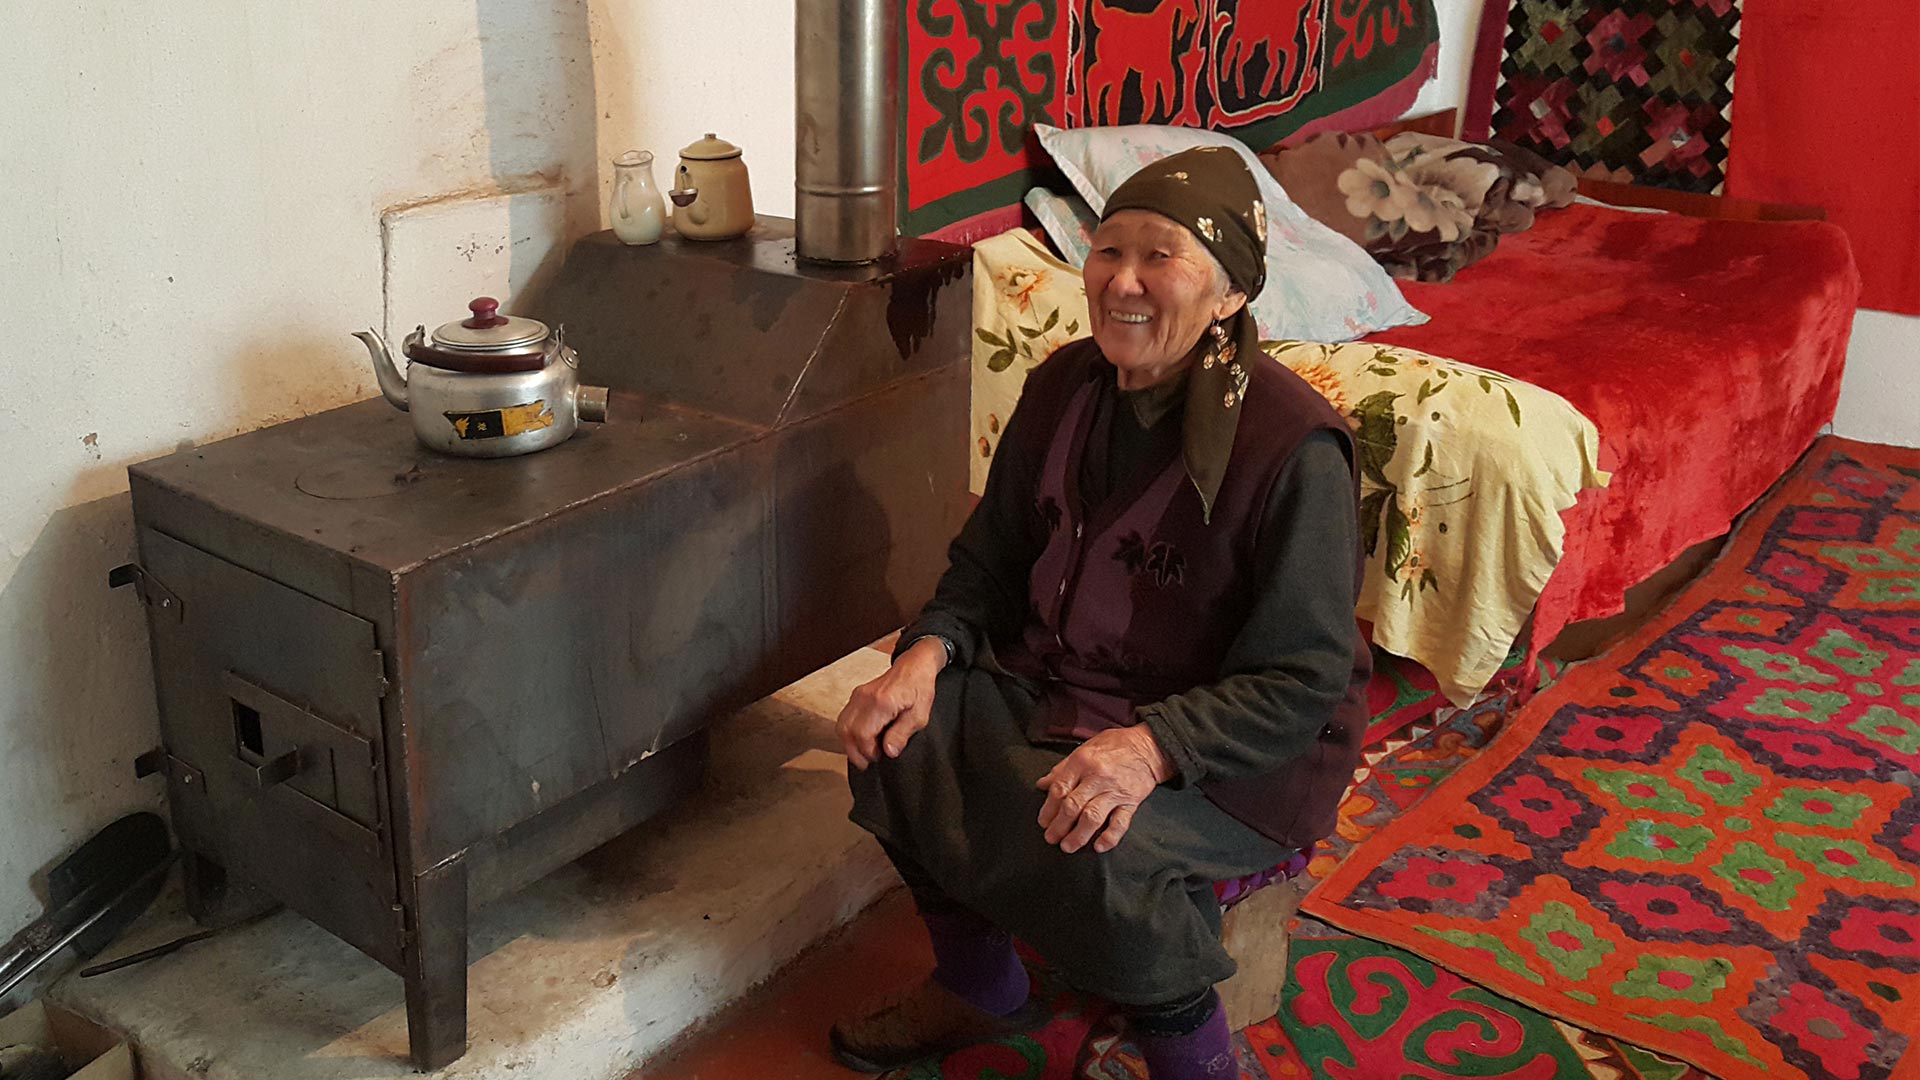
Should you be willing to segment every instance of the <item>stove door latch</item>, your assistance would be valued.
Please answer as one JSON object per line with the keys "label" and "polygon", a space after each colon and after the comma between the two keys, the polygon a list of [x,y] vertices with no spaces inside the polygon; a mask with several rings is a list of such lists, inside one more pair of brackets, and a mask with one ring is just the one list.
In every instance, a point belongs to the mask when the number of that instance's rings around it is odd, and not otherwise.
{"label": "stove door latch", "polygon": [[135,757],[134,770],[136,778],[144,778],[155,775],[162,775],[178,781],[184,788],[204,790],[205,781],[203,772],[190,764],[169,754],[164,747],[156,747]]}
{"label": "stove door latch", "polygon": [[297,748],[287,751],[260,765],[243,762],[239,770],[255,788],[264,789],[288,781],[301,772],[303,765],[301,750]]}
{"label": "stove door latch", "polygon": [[117,588],[132,584],[144,603],[159,612],[171,615],[175,621],[184,621],[183,604],[178,595],[138,564],[130,563],[114,568],[108,573],[109,588]]}

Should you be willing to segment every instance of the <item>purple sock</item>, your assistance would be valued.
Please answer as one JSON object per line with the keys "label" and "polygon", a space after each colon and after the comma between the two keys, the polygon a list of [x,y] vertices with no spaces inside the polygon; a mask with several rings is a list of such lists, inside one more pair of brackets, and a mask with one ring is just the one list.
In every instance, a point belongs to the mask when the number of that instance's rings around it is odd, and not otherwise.
{"label": "purple sock", "polygon": [[922,911],[921,916],[929,932],[936,961],[933,980],[976,1007],[997,1016],[1009,1016],[1026,1003],[1029,995],[1029,978],[1016,953],[1011,936],[971,912],[939,912],[931,914]]}
{"label": "purple sock", "polygon": [[1150,1080],[1238,1080],[1239,1070],[1223,1008],[1217,1004],[1205,1022],[1188,1034],[1167,1036],[1136,1033],[1136,1040],[1146,1064]]}

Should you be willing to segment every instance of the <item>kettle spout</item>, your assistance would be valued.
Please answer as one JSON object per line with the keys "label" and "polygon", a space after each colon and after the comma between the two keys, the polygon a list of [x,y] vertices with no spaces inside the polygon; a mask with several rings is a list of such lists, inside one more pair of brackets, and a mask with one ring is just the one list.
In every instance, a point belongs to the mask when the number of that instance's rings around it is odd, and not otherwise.
{"label": "kettle spout", "polygon": [[370,329],[352,334],[367,347],[382,394],[389,403],[403,411],[409,411],[409,390],[406,378],[398,368],[386,344],[378,332]]}

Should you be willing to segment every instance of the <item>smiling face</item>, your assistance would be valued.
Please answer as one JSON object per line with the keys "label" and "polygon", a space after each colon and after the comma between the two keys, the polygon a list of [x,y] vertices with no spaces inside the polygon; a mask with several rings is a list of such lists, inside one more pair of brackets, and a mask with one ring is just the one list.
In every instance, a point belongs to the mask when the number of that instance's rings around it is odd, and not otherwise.
{"label": "smiling face", "polygon": [[1213,321],[1228,317],[1245,304],[1245,295],[1231,289],[1223,270],[1197,238],[1183,226],[1162,215],[1144,210],[1122,210],[1113,214],[1096,228],[1084,272],[1092,335],[1106,357],[1119,371],[1119,386],[1134,390],[1159,383],[1191,362],[1202,334]]}

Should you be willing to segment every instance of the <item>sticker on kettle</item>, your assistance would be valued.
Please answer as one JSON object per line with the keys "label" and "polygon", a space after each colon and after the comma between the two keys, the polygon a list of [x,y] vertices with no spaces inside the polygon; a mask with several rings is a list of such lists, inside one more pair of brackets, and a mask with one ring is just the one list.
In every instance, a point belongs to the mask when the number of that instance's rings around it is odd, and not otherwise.
{"label": "sticker on kettle", "polygon": [[551,427],[554,421],[553,414],[544,399],[499,409],[462,412],[449,411],[444,413],[461,440],[477,440],[515,436]]}

